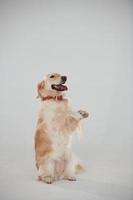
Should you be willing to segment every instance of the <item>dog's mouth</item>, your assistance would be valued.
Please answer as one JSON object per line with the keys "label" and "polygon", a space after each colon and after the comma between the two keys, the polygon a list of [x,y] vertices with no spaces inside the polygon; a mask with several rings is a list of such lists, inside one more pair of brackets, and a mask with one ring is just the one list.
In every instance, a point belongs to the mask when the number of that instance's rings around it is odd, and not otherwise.
{"label": "dog's mouth", "polygon": [[59,91],[64,91],[68,90],[67,86],[65,85],[64,84],[64,83],[60,84],[55,84],[51,85],[52,89]]}

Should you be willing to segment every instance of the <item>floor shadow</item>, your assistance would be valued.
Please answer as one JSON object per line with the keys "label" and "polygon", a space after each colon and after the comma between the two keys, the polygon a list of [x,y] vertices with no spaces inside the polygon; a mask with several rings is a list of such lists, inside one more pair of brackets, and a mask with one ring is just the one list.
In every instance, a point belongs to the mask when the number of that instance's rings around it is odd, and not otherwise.
{"label": "floor shadow", "polygon": [[97,197],[97,199],[106,200],[132,200],[133,198],[133,190],[130,188],[126,186],[119,185],[107,183],[98,182],[90,180],[85,179],[81,179],[79,180],[75,181],[77,182],[62,181],[54,183],[55,186],[58,187],[68,190],[76,190],[81,191],[86,193],[91,194]]}

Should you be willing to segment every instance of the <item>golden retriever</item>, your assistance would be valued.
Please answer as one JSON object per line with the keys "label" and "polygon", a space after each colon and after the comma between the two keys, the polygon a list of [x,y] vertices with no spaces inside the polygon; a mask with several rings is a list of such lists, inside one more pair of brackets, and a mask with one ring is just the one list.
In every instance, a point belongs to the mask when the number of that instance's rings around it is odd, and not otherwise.
{"label": "golden retriever", "polygon": [[76,112],[72,111],[67,98],[65,98],[65,92],[68,88],[65,84],[67,77],[56,73],[52,73],[47,75],[45,79],[38,83],[37,89],[38,91],[38,96],[41,100],[41,106],[38,118],[35,136],[35,149],[36,165],[38,172],[38,179],[43,181],[49,184],[57,180],[64,179],[73,181],[76,180],[75,173],[83,169],[83,166],[73,153],[71,149],[71,143],[73,134],[80,126],[80,121],[84,118],[88,117],[88,113],[84,111],[80,110]]}

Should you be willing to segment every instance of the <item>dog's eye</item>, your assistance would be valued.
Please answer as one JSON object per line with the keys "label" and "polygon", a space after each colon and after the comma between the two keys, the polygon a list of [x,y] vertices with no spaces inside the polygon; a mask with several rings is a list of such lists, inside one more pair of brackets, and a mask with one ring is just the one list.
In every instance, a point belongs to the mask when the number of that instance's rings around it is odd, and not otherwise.
{"label": "dog's eye", "polygon": [[56,76],[52,75],[51,74],[50,78],[54,78]]}

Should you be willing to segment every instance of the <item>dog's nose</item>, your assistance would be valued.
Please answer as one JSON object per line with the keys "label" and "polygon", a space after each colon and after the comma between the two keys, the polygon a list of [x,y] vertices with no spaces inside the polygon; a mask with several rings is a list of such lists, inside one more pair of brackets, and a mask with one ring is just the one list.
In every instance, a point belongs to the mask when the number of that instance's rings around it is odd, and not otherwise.
{"label": "dog's nose", "polygon": [[62,76],[61,78],[64,83],[67,79],[67,77],[66,76]]}

